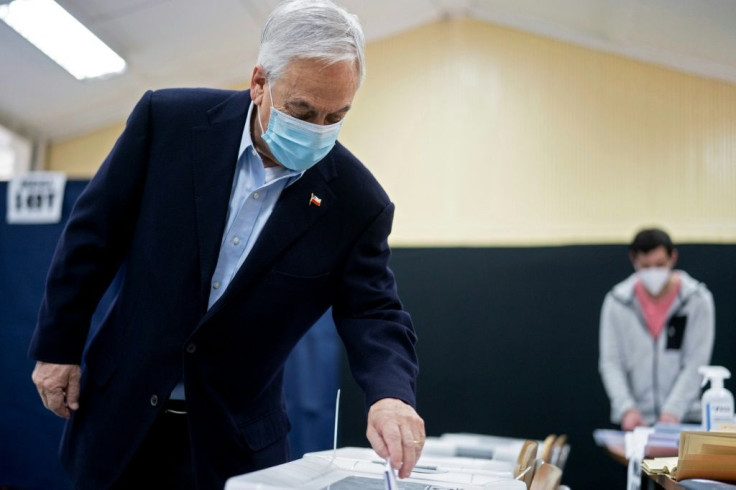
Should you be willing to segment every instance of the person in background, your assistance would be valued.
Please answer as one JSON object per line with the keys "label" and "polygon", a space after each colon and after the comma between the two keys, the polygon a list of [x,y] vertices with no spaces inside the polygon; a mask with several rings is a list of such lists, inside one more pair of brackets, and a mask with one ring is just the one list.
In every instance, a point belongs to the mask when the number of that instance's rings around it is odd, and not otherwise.
{"label": "person in background", "polygon": [[697,371],[699,366],[710,364],[714,340],[714,305],[711,293],[706,286],[683,271],[674,269],[678,255],[668,234],[660,229],[652,228],[639,231],[629,246],[629,256],[635,272],[608,292],[603,303],[600,319],[600,336],[599,369],[603,384],[611,403],[610,421],[620,425],[622,430],[629,431],[638,426],[649,426],[656,422],[680,423],[700,421],[699,401],[701,378]]}
{"label": "person in background", "polygon": [[[394,205],[370,172],[336,139],[364,76],[364,34],[357,18],[329,0],[296,0],[280,3],[266,20],[249,90],[240,92],[210,89],[167,89],[147,92],[134,108],[117,143],[76,203],[55,252],[29,353],[37,362],[32,377],[45,407],[67,420],[60,451],[62,462],[77,488],[100,490],[105,488],[222,489],[227,478],[289,461],[289,421],[284,407],[283,366],[296,341],[330,308],[355,377],[365,394],[368,440],[380,457],[389,458],[401,477],[408,477],[426,441],[424,423],[414,408],[418,363],[415,349],[416,335],[409,313],[403,309],[388,259]],[[120,289],[98,332],[88,341],[91,315],[117,271],[123,271]]]}

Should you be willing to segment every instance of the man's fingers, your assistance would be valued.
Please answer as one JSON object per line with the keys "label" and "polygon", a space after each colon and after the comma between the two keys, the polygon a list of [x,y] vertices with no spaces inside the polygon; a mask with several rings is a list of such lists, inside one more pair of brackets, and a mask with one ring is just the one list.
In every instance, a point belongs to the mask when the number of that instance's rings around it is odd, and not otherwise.
{"label": "man's fingers", "polygon": [[398,475],[401,479],[408,477],[420,456],[426,438],[424,426],[424,422],[411,406],[397,399],[385,398],[374,403],[369,410],[367,435],[373,448],[381,457],[389,458],[393,467],[400,471]]}
{"label": "man's fingers", "polygon": [[418,458],[416,443],[411,431],[408,427],[402,425],[402,453],[403,455],[402,460],[403,464],[399,472],[399,478],[407,478],[410,474]]}
{"label": "man's fingers", "polygon": [[394,425],[390,427],[384,427],[383,432],[379,433],[374,427],[369,426],[367,433],[367,437],[373,449],[380,457],[390,460],[392,467],[399,471],[399,478],[405,478],[404,473],[408,475],[413,464],[410,464],[408,472],[402,469],[406,467],[406,457],[405,448],[402,440],[400,427]]}
{"label": "man's fingers", "polygon": [[47,399],[49,404],[48,408],[57,415],[64,418],[70,418],[70,412],[66,404],[64,392],[60,390],[56,390],[52,393],[47,393]]}
{"label": "man's fingers", "polygon": [[387,454],[384,458],[390,458],[391,464],[395,469],[400,470],[403,464],[403,451],[400,428],[396,425],[391,425],[393,426],[385,427],[381,435],[382,443],[387,449]]}
{"label": "man's fingers", "polygon": [[422,451],[426,441],[426,438],[423,433],[421,435],[415,436],[414,445],[415,443],[416,450],[418,455],[420,455]]}
{"label": "man's fingers", "polygon": [[[77,365],[66,365],[47,363],[38,361],[32,374],[32,379],[45,407],[61,417],[67,418],[71,417],[70,405],[73,410],[78,409],[79,387],[81,376],[81,368]],[[70,400],[66,399],[69,394]]]}
{"label": "man's fingers", "polygon": [[37,391],[41,399],[44,406],[44,407],[48,409],[48,405],[45,394],[44,390],[39,386],[37,386]]}
{"label": "man's fingers", "polygon": [[369,426],[366,435],[373,449],[380,457],[385,459],[389,457],[388,447],[384,444],[383,439],[379,433],[371,426]]}
{"label": "man's fingers", "polygon": [[77,367],[70,373],[68,385],[66,391],[66,404],[69,409],[73,410],[77,410],[79,407],[79,402],[78,404],[80,389],[81,369]]}
{"label": "man's fingers", "polygon": [[39,371],[39,362],[34,369],[32,376],[32,380],[37,389],[38,394],[42,400],[44,407],[48,409],[48,403],[46,395],[46,390],[43,384],[43,380]]}

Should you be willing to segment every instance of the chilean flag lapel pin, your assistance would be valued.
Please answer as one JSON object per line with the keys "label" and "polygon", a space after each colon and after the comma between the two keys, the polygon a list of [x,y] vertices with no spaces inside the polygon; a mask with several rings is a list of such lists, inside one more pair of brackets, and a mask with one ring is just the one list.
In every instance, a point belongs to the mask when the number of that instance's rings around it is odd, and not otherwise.
{"label": "chilean flag lapel pin", "polygon": [[320,207],[322,199],[317,196],[313,193],[312,192],[309,202],[310,207],[313,204]]}

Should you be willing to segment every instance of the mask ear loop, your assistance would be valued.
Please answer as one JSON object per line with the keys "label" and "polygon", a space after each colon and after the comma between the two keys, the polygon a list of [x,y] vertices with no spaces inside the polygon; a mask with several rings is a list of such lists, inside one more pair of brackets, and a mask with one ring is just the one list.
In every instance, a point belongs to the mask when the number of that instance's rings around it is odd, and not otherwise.
{"label": "mask ear loop", "polygon": [[[262,134],[266,133],[265,132],[265,131],[262,124],[261,117],[261,113],[260,108],[259,108],[257,116],[258,121]],[[270,103],[271,107],[273,107],[273,99],[271,89],[271,83],[267,81],[269,93]]]}

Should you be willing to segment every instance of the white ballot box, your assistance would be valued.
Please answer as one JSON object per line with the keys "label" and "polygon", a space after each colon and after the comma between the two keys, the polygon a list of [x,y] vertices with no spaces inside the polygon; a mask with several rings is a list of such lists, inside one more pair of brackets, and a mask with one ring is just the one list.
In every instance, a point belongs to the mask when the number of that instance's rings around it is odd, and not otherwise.
{"label": "white ballot box", "polygon": [[[287,463],[262,470],[230,478],[226,483],[225,490],[385,490],[385,462],[370,449],[362,448],[341,448],[339,449],[306,454],[303,458]],[[442,458],[437,461],[422,461],[424,468],[417,468],[409,478],[398,481],[399,490],[526,490],[525,484],[521,481],[513,479],[509,471],[499,471],[486,468],[472,468],[475,462],[457,460],[454,467],[450,458]],[[446,465],[432,465],[427,462],[436,463],[442,462]]]}

